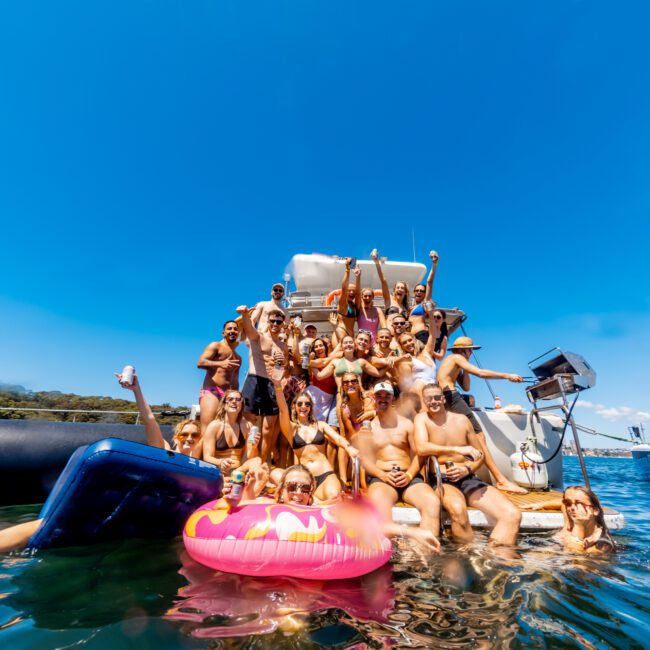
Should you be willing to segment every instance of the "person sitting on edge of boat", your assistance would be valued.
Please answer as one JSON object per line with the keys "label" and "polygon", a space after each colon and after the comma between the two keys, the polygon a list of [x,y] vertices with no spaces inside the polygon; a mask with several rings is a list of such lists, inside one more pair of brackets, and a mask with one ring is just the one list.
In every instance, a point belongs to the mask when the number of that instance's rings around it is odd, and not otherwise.
{"label": "person sitting on edge of boat", "polygon": [[242,325],[249,341],[250,350],[249,359],[249,368],[242,392],[245,404],[245,412],[250,420],[261,419],[261,432],[262,436],[260,454],[262,462],[268,462],[270,452],[275,449],[278,431],[277,424],[278,408],[274,386],[269,374],[269,369],[283,377],[287,375],[288,363],[288,347],[279,337],[285,320],[284,312],[277,310],[271,310],[268,315],[268,332],[262,332],[255,330],[247,306],[241,305],[236,310],[242,317]]}
{"label": "person sitting on edge of boat", "polygon": [[426,320],[432,316],[425,311],[425,306],[432,301],[433,285],[439,257],[437,251],[431,251],[430,256],[432,263],[431,270],[427,279],[426,285],[421,283],[415,286],[413,291],[414,297],[414,305],[410,311],[408,319],[411,324],[411,333],[420,341],[425,345],[429,337],[429,330]]}
{"label": "person sitting on edge of boat", "polygon": [[443,389],[438,384],[428,384],[423,391],[424,410],[415,417],[415,449],[421,457],[435,456],[438,460],[443,479],[443,506],[450,516],[452,535],[460,542],[473,541],[473,532],[467,512],[467,505],[477,509],[496,522],[489,538],[490,543],[505,545],[514,545],[517,539],[522,515],[519,509],[503,494],[477,477],[475,473],[483,463],[484,456],[478,445],[478,437],[466,416],[445,410]]}
{"label": "person sitting on edge of boat", "polygon": [[469,391],[471,375],[486,379],[506,379],[515,383],[520,383],[524,380],[520,375],[505,373],[479,368],[469,362],[472,351],[481,347],[474,344],[471,338],[463,336],[457,338],[449,350],[450,354],[442,360],[438,368],[437,378],[445,397],[445,410],[464,415],[469,419],[474,430],[478,435],[481,450],[485,458],[485,464],[495,480],[495,484],[498,489],[508,492],[526,494],[527,490],[506,478],[496,464],[487,446],[485,435],[478,420],[456,388],[457,382],[464,391]]}
{"label": "person sitting on edge of boat", "polygon": [[203,460],[210,462],[218,466],[224,474],[236,468],[246,471],[260,464],[259,449],[261,438],[261,434],[259,430],[251,437],[251,425],[243,416],[244,403],[241,391],[231,389],[226,392],[214,420],[203,431]]}
{"label": "person sitting on edge of boat", "polygon": [[[313,399],[306,391],[296,396],[290,410],[281,390],[281,381],[274,381],[279,409],[280,430],[291,447],[298,462],[306,466],[315,478],[316,486],[314,497],[318,503],[331,502],[339,498],[342,488],[340,481],[326,455],[326,443],[329,442],[344,450],[352,457],[358,456],[358,451],[342,436],[326,423],[315,419]],[[277,477],[277,472],[282,470],[274,469],[271,478]]]}
{"label": "person sitting on edge of boat", "polygon": [[432,488],[420,477],[421,465],[415,447],[413,422],[399,415],[393,406],[394,392],[392,385],[386,381],[374,385],[373,394],[375,403],[376,415],[367,425],[362,426],[357,436],[358,445],[362,465],[365,470],[368,487],[367,496],[376,505],[387,521],[392,518],[392,508],[396,502],[403,501],[417,508],[421,516],[420,528],[429,532],[435,537],[439,536],[440,512],[440,501]]}
{"label": "person sitting on edge of boat", "polygon": [[230,320],[224,323],[222,330],[222,340],[210,343],[203,351],[197,363],[198,368],[205,370],[205,376],[199,398],[200,410],[200,420],[202,430],[214,419],[225,391],[230,388],[239,389],[239,371],[242,361],[241,357],[236,351],[239,341],[240,330],[236,321]]}
{"label": "person sitting on edge of boat", "polygon": [[446,322],[446,312],[441,309],[435,309],[433,313],[433,318],[435,321],[436,328],[438,332],[434,347],[433,357],[437,360],[441,361],[445,356],[447,352],[448,340],[448,326]]}
{"label": "person sitting on edge of boat", "polygon": [[357,323],[359,331],[364,330],[369,332],[371,337],[371,345],[375,344],[377,332],[380,327],[385,327],[386,323],[384,313],[374,305],[374,292],[372,288],[364,288],[361,292],[361,300],[357,318]]}
{"label": "person sitting on edge of boat", "polygon": [[134,372],[132,384],[123,384],[121,374],[115,373],[122,388],[133,392],[141,421],[144,426],[148,445],[154,447],[173,451],[194,458],[202,459],[202,440],[200,423],[195,420],[187,419],[180,422],[175,427],[172,439],[173,447],[166,441],[151,409],[142,392],[138,376]]}
{"label": "person sitting on edge of boat", "polygon": [[258,302],[254,307],[251,314],[251,321],[258,331],[265,332],[268,330],[268,320],[272,311],[280,311],[284,314],[285,319],[289,317],[289,312],[284,306],[282,302],[285,292],[285,288],[283,284],[279,282],[272,285],[271,292],[271,300]]}
{"label": "person sitting on edge of boat", "polygon": [[381,286],[384,303],[384,309],[387,316],[389,308],[397,308],[405,319],[408,315],[410,310],[409,297],[409,292],[407,284],[401,280],[395,283],[392,294],[390,291],[382,269],[378,252],[375,250],[371,255],[376,267]]}

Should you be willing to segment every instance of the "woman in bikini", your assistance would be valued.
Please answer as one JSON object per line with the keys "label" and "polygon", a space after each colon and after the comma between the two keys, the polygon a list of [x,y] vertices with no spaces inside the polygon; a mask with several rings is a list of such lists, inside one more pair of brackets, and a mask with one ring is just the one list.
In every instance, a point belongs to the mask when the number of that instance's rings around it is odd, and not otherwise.
{"label": "woman in bikini", "polygon": [[385,314],[390,307],[398,308],[405,318],[408,316],[410,310],[409,297],[409,292],[408,287],[405,282],[399,281],[395,283],[392,294],[390,291],[381,266],[378,253],[371,256],[375,263],[382,290],[382,294],[384,301],[384,308]]}
{"label": "woman in bikini", "polygon": [[432,301],[433,284],[439,258],[437,252],[431,250],[430,255],[432,262],[431,270],[427,279],[426,285],[422,284],[416,285],[414,289],[414,305],[410,312],[408,319],[411,324],[411,333],[420,341],[425,345],[429,337],[429,333],[426,320],[425,304]]}
{"label": "woman in bikini", "polygon": [[433,357],[438,360],[442,360],[447,352],[448,340],[448,327],[446,321],[446,311],[437,308],[433,313],[433,317],[438,333],[435,343]]}
{"label": "woman in bikini", "polygon": [[334,327],[334,331],[332,337],[332,342],[334,346],[346,335],[353,335],[355,325],[361,304],[361,299],[360,276],[361,272],[359,268],[354,269],[355,280],[354,284],[349,283],[352,258],[346,258],[346,264],[340,290],[340,297],[336,313],[331,315],[330,321]]}
{"label": "woman in bikini", "polygon": [[[203,459],[216,465],[225,473],[236,468],[246,471],[254,468],[262,462],[259,456],[259,445],[262,434],[258,431],[251,439],[250,434],[251,425],[243,416],[243,399],[241,393],[236,390],[227,390],[213,421],[209,423],[205,430],[203,438]],[[244,453],[247,454],[244,462]]]}
{"label": "woman in bikini", "polygon": [[[377,378],[383,376],[382,372],[366,359],[357,357],[357,350],[355,339],[349,335],[345,335],[341,341],[342,358],[333,358],[320,370],[314,371],[314,376],[320,381],[334,375],[339,390],[341,378],[345,373],[350,372],[361,377],[364,373],[372,377]],[[370,337],[366,334],[367,341],[370,342]]]}
{"label": "woman in bikini", "polygon": [[[330,502],[338,498],[342,490],[341,484],[326,456],[326,442],[328,441],[343,449],[352,457],[356,457],[358,452],[348,441],[325,422],[315,420],[313,402],[309,394],[305,392],[298,395],[293,402],[290,414],[288,405],[280,389],[281,383],[278,379],[274,379],[279,410],[280,430],[293,449],[297,462],[307,467],[314,476],[316,483],[314,497],[318,503]],[[271,475],[275,480],[282,470],[274,469]]]}

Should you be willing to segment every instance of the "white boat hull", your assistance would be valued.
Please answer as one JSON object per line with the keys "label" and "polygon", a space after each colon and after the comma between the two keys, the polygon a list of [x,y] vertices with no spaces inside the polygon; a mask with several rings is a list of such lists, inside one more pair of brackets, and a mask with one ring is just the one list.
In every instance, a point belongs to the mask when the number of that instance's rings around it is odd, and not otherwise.
{"label": "white boat hull", "polygon": [[643,480],[650,480],[650,444],[641,444],[632,447],[631,452],[634,460],[637,476]]}

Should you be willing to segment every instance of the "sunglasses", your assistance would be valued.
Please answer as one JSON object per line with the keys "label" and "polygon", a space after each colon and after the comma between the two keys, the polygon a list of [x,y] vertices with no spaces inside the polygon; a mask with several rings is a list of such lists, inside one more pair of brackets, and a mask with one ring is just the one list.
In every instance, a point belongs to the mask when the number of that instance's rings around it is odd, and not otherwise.
{"label": "sunglasses", "polygon": [[440,315],[436,315],[433,317],[437,320],[442,320],[442,316]]}
{"label": "sunglasses", "polygon": [[269,323],[276,325],[280,325],[283,324],[284,321],[281,319],[269,319]]}
{"label": "sunglasses", "polygon": [[284,289],[282,288],[273,288],[272,291],[274,293],[284,293]]}
{"label": "sunglasses", "polygon": [[180,433],[175,437],[179,440],[185,440],[189,438],[194,439],[199,439],[202,435],[198,433],[190,433],[192,434],[184,433]]}
{"label": "sunglasses", "polygon": [[393,322],[394,326],[399,327],[404,326],[406,325],[406,321],[395,321]]}
{"label": "sunglasses", "polygon": [[414,293],[424,293],[427,291],[424,289],[416,289],[415,288]]}
{"label": "sunglasses", "polygon": [[343,382],[342,380],[342,385],[359,385],[359,382],[356,380],[344,380]]}
{"label": "sunglasses", "polygon": [[307,401],[303,401],[301,402],[296,402],[296,406],[298,407],[302,407],[306,406],[311,407],[311,403]]}
{"label": "sunglasses", "polygon": [[241,403],[243,401],[242,398],[243,397],[229,397],[224,400],[227,402]]}
{"label": "sunglasses", "polygon": [[425,402],[436,401],[436,402],[440,402],[444,400],[444,396],[442,395],[435,395],[437,396],[433,396],[426,398],[425,397]]}
{"label": "sunglasses", "polygon": [[310,494],[312,490],[311,484],[302,483],[296,482],[287,482],[284,487],[288,492],[300,493],[305,494]]}
{"label": "sunglasses", "polygon": [[593,508],[595,507],[591,504],[579,501],[573,501],[569,499],[563,499],[562,501],[565,507],[569,508],[568,507],[580,505],[586,508]]}

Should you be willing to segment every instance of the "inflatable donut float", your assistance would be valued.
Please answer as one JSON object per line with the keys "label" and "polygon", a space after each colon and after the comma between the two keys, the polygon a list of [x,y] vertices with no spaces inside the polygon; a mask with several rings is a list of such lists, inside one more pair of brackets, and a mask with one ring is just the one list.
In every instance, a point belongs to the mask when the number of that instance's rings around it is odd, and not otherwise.
{"label": "inflatable donut float", "polygon": [[199,563],[217,570],[251,576],[283,576],[321,580],[352,578],[371,572],[387,562],[391,555],[391,544],[381,531],[380,518],[369,505],[359,502],[346,502],[324,507],[268,502],[247,502],[230,511],[223,500],[216,500],[206,504],[193,513],[186,523],[183,536],[185,546],[190,556]]}

